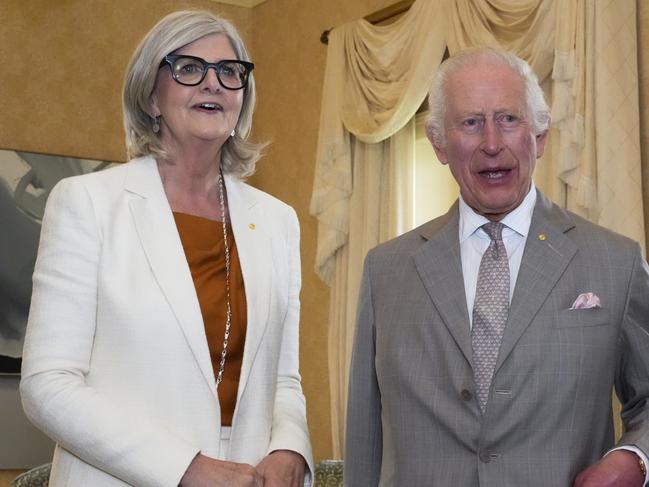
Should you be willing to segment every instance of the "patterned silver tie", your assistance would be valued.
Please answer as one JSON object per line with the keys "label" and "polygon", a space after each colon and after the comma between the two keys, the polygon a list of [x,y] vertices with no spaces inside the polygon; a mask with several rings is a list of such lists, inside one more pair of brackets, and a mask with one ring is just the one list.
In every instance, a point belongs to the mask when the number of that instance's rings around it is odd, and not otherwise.
{"label": "patterned silver tie", "polygon": [[476,394],[481,411],[485,411],[492,379],[507,318],[509,306],[510,276],[507,253],[502,238],[503,224],[498,222],[490,222],[481,226],[491,239],[490,245],[483,255],[480,265],[473,311],[472,338],[474,377],[476,388]]}

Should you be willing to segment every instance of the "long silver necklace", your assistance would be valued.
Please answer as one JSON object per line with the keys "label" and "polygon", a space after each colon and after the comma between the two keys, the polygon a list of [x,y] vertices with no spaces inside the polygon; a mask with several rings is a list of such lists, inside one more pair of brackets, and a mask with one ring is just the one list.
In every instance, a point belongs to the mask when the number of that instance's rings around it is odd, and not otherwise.
{"label": "long silver necklace", "polygon": [[224,371],[231,325],[231,320],[230,283],[230,255],[227,237],[227,231],[225,205],[224,190],[224,183],[221,169],[219,172],[219,194],[221,214],[225,256],[226,278],[226,317],[223,347],[221,353],[219,368],[216,380],[216,387],[218,388],[223,378]]}

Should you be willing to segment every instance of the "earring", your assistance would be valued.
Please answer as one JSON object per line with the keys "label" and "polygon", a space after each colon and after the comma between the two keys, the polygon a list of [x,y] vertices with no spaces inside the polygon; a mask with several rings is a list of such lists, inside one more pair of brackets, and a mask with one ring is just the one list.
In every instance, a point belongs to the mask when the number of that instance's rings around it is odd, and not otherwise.
{"label": "earring", "polygon": [[157,134],[160,130],[160,120],[161,116],[160,115],[156,115],[158,116],[153,117],[153,121],[152,128],[153,132]]}
{"label": "earring", "polygon": [[233,129],[230,135],[232,137],[233,137],[237,134],[236,133],[235,129]]}

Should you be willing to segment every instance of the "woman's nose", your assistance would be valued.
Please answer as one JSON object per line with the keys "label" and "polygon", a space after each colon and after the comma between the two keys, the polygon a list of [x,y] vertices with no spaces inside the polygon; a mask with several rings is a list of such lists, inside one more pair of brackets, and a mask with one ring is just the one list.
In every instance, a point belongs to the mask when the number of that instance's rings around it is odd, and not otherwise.
{"label": "woman's nose", "polygon": [[215,68],[209,67],[206,72],[205,77],[201,85],[204,89],[208,89],[211,93],[212,92],[220,91],[221,87]]}

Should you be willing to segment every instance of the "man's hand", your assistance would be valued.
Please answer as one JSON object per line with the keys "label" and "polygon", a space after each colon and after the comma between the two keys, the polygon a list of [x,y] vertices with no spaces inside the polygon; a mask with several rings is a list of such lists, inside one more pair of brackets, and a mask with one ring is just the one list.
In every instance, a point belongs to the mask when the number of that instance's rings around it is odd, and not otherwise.
{"label": "man's hand", "polygon": [[276,450],[271,453],[262,460],[257,466],[257,470],[263,478],[264,482],[264,487],[299,487],[303,486],[304,480],[304,474],[306,463],[303,457],[298,453],[288,450]]}
{"label": "man's hand", "polygon": [[222,461],[198,454],[191,463],[182,478],[179,487],[264,487],[262,476],[250,465],[226,461]]}
{"label": "man's hand", "polygon": [[617,450],[610,453],[603,458],[580,473],[576,478],[573,487],[643,487],[644,479],[638,463],[638,456],[633,452],[626,450]]}

